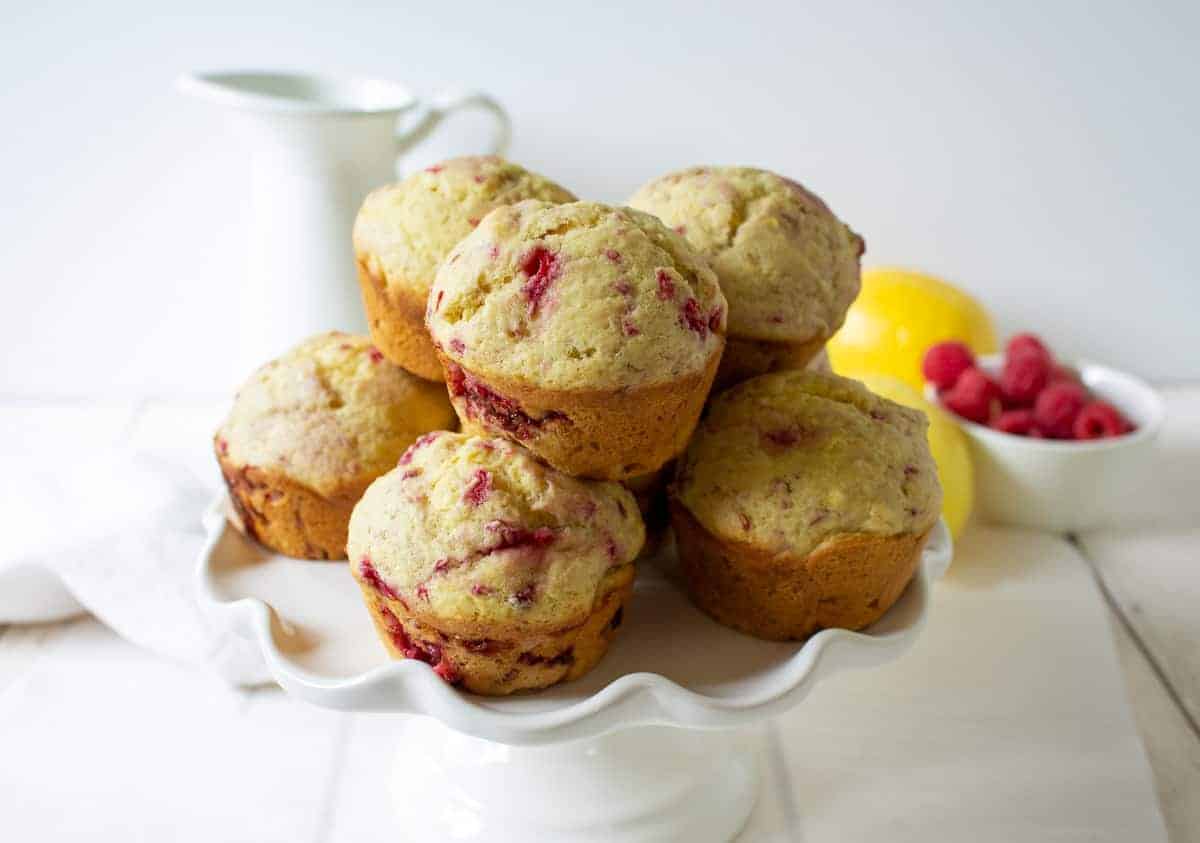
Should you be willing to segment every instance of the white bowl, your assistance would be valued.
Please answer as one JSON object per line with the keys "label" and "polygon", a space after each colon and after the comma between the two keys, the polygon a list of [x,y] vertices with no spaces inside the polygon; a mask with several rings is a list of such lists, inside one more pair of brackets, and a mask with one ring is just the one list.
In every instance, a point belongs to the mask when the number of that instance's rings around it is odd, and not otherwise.
{"label": "white bowl", "polygon": [[[946,410],[968,437],[974,462],[978,510],[983,517],[996,522],[1061,532],[1071,532],[1104,525],[1113,526],[1125,520],[1130,495],[1138,493],[1131,480],[1143,475],[1152,442],[1162,425],[1165,405],[1156,391],[1140,379],[1099,364],[1084,361],[1073,364],[1085,386],[1098,398],[1115,405],[1137,429],[1121,437],[1079,442],[1039,439],[1008,434],[964,419]],[[979,357],[978,367],[996,377],[1004,361],[1001,355]],[[926,384],[926,398],[940,405],[935,386]]]}

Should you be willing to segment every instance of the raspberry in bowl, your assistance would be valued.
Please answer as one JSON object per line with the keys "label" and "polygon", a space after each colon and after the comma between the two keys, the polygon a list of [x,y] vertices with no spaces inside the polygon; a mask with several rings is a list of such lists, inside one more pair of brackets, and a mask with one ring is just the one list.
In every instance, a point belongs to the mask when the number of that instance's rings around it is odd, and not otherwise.
{"label": "raspberry in bowl", "polygon": [[987,519],[997,522],[1063,532],[1120,522],[1129,491],[1123,483],[1138,467],[1163,421],[1163,402],[1155,390],[1139,378],[1087,360],[1064,365],[1044,342],[1030,334],[1019,334],[1009,341],[1003,354],[975,357],[953,342],[930,347],[923,366],[927,398],[945,407],[969,439],[974,463],[979,510]]}

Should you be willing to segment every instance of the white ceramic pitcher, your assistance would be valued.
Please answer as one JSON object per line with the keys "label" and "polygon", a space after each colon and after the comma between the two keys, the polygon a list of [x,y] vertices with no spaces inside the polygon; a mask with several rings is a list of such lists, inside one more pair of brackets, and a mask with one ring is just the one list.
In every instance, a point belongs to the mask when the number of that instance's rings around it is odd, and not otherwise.
{"label": "white ceramic pitcher", "polygon": [[[399,158],[428,135],[451,111],[479,108],[493,115],[496,127],[485,151],[500,154],[508,144],[510,125],[506,112],[493,98],[476,91],[448,94],[421,101],[402,85],[382,80],[278,72],[220,72],[188,74],[179,80],[180,90],[227,108],[252,159],[252,197],[249,278],[242,297],[243,326],[239,359],[244,373],[309,335],[327,329],[366,330],[352,255],[351,230],[358,207],[369,190],[396,179],[400,171]],[[407,128],[402,132],[397,128],[402,117]]]}

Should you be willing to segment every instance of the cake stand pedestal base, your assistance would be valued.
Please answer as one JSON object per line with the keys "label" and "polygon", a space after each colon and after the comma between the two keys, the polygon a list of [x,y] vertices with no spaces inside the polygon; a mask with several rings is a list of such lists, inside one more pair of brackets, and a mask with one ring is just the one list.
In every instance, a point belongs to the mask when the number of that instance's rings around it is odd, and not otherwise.
{"label": "cake stand pedestal base", "polygon": [[403,825],[416,840],[515,841],[550,840],[571,843],[632,843],[636,841],[686,840],[692,843],[731,840],[746,823],[758,795],[764,740],[761,728],[702,731],[662,726],[628,728],[594,738],[547,746],[517,747],[466,736],[427,718],[406,717],[392,784],[392,799]]}
{"label": "cake stand pedestal base", "polygon": [[365,801],[364,812],[347,812],[368,827],[354,838],[382,837],[383,826],[397,825],[395,839],[591,843],[676,840],[697,843],[731,840],[748,821],[758,793],[766,722],[798,704],[820,679],[842,669],[870,667],[898,657],[915,642],[927,613],[931,582],[943,573],[952,556],[949,531],[939,523],[923,551],[920,571],[886,615],[864,632],[826,628],[804,642],[764,642],[715,623],[691,604],[675,578],[669,555],[642,566],[621,632],[600,664],[584,677],[531,694],[492,698],[460,693],[417,660],[387,661],[346,567],[272,555],[218,519],[212,521],[197,575],[202,604],[220,612],[258,644],[270,672],[287,692],[322,707],[384,716],[377,739],[365,746],[376,768],[353,798]]}

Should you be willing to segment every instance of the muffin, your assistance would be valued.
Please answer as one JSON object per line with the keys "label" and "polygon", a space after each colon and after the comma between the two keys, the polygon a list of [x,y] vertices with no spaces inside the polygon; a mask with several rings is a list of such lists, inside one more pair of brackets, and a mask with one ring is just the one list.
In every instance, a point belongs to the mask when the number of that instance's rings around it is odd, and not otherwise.
{"label": "muffin", "polygon": [[404,454],[396,468],[373,483],[352,513],[348,545],[351,567],[383,643],[393,657],[426,661],[444,680],[480,694],[501,695],[581,677],[599,661],[621,622],[634,580],[633,561],[642,546],[645,532],[632,495],[618,484],[575,479],[552,469],[524,448],[504,439],[435,432],[422,437]]}
{"label": "muffin", "polygon": [[263,544],[289,556],[318,559],[343,559],[350,512],[370,482],[392,468],[405,449],[423,432],[453,425],[454,415],[442,386],[424,381],[385,361],[368,338],[333,332],[312,337],[283,356],[261,367],[237,393],[229,416],[214,437],[214,449],[231,498],[246,531]]}
{"label": "muffin", "polygon": [[451,159],[413,174],[401,182],[377,189],[367,196],[354,223],[353,242],[362,293],[372,339],[388,360],[426,379],[441,380],[443,376],[423,323],[428,293],[439,265],[453,246],[466,235],[494,208],[525,199],[540,199],[552,202],[572,202],[575,197],[559,185],[495,156]]}
{"label": "muffin", "polygon": [[764,639],[802,639],[827,626],[858,630],[876,621],[894,604],[916,571],[922,547],[941,510],[941,492],[926,437],[926,416],[875,395],[859,383],[834,375],[797,370],[761,375],[716,397],[681,463],[671,490],[671,510],[680,562],[692,600],[719,622]]}
{"label": "muffin", "polygon": [[713,272],[680,238],[647,213],[589,202],[554,205],[532,200],[494,210],[453,250],[438,273],[428,302],[427,325],[447,374],[448,391],[465,428],[512,438],[569,475],[620,481],[655,471],[685,448],[709,390],[724,346],[726,306]]}
{"label": "muffin", "polygon": [[840,326],[860,287],[860,261],[865,241],[835,217],[828,207],[800,184],[767,171],[741,167],[696,167],[661,177],[646,184],[628,201],[631,206],[655,215],[686,238],[691,246],[713,266],[729,306],[727,346],[716,381],[718,390],[767,371],[804,368]]}

